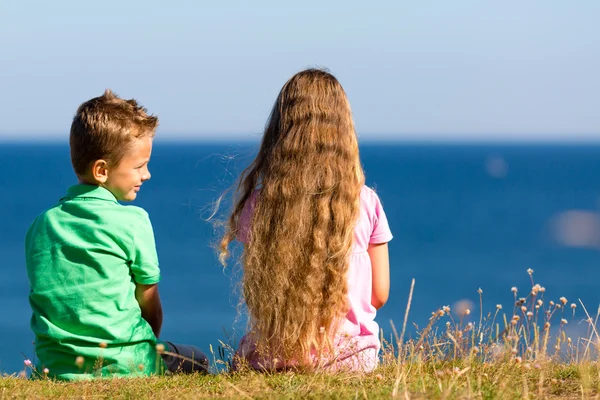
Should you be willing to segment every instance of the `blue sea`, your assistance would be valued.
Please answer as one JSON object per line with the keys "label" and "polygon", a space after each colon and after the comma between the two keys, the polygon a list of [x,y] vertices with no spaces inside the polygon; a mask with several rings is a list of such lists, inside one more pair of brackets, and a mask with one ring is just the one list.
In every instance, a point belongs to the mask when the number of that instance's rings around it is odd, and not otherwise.
{"label": "blue sea", "polygon": [[[424,326],[433,310],[465,300],[473,303],[471,316],[475,322],[479,317],[479,287],[483,290],[483,312],[493,312],[499,302],[510,315],[514,299],[511,287],[516,286],[526,296],[532,287],[527,269],[534,269],[533,280],[546,288],[545,298],[556,300],[563,295],[572,303],[581,300],[594,315],[600,302],[600,252],[598,215],[600,204],[600,146],[562,145],[404,145],[380,143],[362,145],[361,154],[368,185],[375,188],[382,200],[394,237],[390,245],[391,273],[391,294],[388,304],[379,311],[377,319],[386,334],[391,334],[390,319],[400,326],[404,316],[411,279],[417,280],[408,323]],[[219,265],[213,247],[218,238],[213,221],[208,221],[215,200],[234,183],[237,175],[253,158],[259,144],[165,143],[159,141],[155,143],[151,165],[152,179],[144,185],[134,204],[147,209],[153,222],[163,278],[160,287],[165,315],[162,337],[167,340],[194,344],[208,351],[211,345],[216,350],[220,340],[234,344],[243,331],[243,317],[238,318],[235,274]],[[75,180],[70,164],[68,146],[55,144],[0,143],[0,164],[5,168],[0,180],[0,371],[14,373],[22,369],[24,357],[33,358],[32,334],[29,330],[28,285],[24,260],[24,236],[29,225],[36,215],[57,202]],[[569,318],[569,329],[585,331],[586,325],[578,323],[583,317],[580,306],[574,319]],[[229,205],[223,204],[215,220],[222,218]]]}

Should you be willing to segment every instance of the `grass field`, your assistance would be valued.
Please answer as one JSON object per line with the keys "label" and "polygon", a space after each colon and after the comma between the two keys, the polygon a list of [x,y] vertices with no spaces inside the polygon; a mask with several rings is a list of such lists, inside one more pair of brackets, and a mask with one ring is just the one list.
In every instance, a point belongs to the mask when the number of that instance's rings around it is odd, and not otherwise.
{"label": "grass field", "polygon": [[[414,339],[404,340],[412,296],[412,286],[401,331],[394,329],[387,339],[383,338],[382,360],[377,370],[368,374],[346,373],[330,373],[319,371],[260,373],[248,370],[232,373],[225,369],[211,375],[179,375],[133,379],[111,379],[74,383],[66,383],[45,379],[44,374],[33,370],[28,373],[40,374],[41,380],[24,379],[25,375],[0,377],[0,400],[16,398],[209,398],[361,398],[446,399],[479,398],[483,399],[550,398],[600,398],[600,371],[598,364],[600,337],[596,328],[600,311],[592,317],[582,304],[569,303],[564,297],[547,301],[545,288],[533,282],[533,271],[529,270],[532,287],[523,298],[513,287],[514,304],[505,308],[498,304],[492,312],[470,317],[478,322],[463,322],[472,311],[464,305],[444,306],[433,312],[427,324]],[[565,328],[569,322],[578,320],[587,332],[576,339],[569,337]],[[217,364],[226,365],[232,349],[220,349]],[[481,305],[483,293],[479,291]]]}
{"label": "grass field", "polygon": [[489,364],[477,363],[467,365],[462,362],[440,364],[425,361],[405,364],[398,369],[393,366],[385,366],[368,375],[311,373],[292,373],[264,374],[253,372],[211,375],[180,375],[142,379],[119,379],[72,383],[66,383],[49,380],[33,381],[15,377],[0,378],[0,399],[24,398],[31,399],[86,398],[207,398],[211,397],[232,398],[387,398],[500,398],[505,399],[528,398],[593,398],[598,396],[600,383],[598,366],[593,362],[578,365],[547,363],[533,367],[525,363],[498,362]]}

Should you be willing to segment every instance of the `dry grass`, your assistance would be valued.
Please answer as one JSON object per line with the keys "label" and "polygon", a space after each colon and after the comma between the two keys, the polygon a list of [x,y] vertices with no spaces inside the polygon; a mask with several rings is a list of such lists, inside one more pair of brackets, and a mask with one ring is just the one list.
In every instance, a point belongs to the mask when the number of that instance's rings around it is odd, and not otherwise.
{"label": "dry grass", "polygon": [[[596,329],[598,313],[592,318],[583,305],[577,306],[562,298],[552,301],[544,299],[545,289],[533,282],[533,271],[529,270],[532,287],[525,297],[519,297],[517,289],[513,287],[514,305],[505,309],[498,305],[492,313],[471,316],[477,323],[464,322],[471,309],[457,305],[453,311],[447,305],[433,312],[429,322],[414,339],[403,341],[410,309],[411,297],[408,302],[401,334],[394,333],[384,344],[381,366],[373,374],[358,374],[313,372],[264,374],[251,371],[232,373],[223,372],[212,375],[171,376],[142,379],[118,379],[76,383],[65,383],[44,379],[34,381],[13,376],[0,378],[0,400],[11,398],[202,398],[210,397],[231,398],[395,398],[412,399],[507,398],[600,398],[600,369],[597,364],[600,338]],[[588,332],[572,340],[564,329],[570,321],[576,320],[576,310]],[[228,357],[222,348],[219,352],[220,363]]]}
{"label": "dry grass", "polygon": [[66,383],[49,380],[33,381],[14,377],[0,378],[0,399],[24,398],[31,399],[85,398],[296,398],[387,398],[394,397],[406,399],[456,398],[511,399],[528,397],[535,398],[592,398],[598,396],[600,384],[598,365],[590,363],[575,365],[549,363],[536,368],[527,369],[513,363],[484,364],[480,363],[465,364],[461,362],[440,364],[424,361],[404,364],[398,376],[395,366],[383,366],[373,373],[366,375],[307,373],[299,374],[293,373],[263,374],[252,372],[206,376],[200,375],[160,377],[141,379],[119,379],[72,383]]}

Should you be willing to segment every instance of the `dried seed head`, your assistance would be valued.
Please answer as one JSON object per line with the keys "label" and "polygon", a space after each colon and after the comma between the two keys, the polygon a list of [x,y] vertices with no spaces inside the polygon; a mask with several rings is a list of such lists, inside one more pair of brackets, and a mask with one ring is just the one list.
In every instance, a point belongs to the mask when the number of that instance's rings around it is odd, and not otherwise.
{"label": "dried seed head", "polygon": [[569,322],[565,319],[561,319],[561,324],[563,325],[565,325]]}
{"label": "dried seed head", "polygon": [[497,310],[501,310],[502,309],[502,305],[501,304],[497,304],[496,306]]}
{"label": "dried seed head", "polygon": [[527,268],[527,273],[530,275],[532,275],[534,271],[533,269],[529,268],[528,270]]}
{"label": "dried seed head", "polygon": [[84,358],[85,357],[79,356],[75,358],[75,363],[78,367],[82,367],[85,361]]}
{"label": "dried seed head", "polygon": [[572,303],[571,306],[572,309],[574,309],[578,306],[574,303]]}
{"label": "dried seed head", "polygon": [[559,299],[560,301],[563,305],[567,304],[568,300],[564,297],[562,297]]}
{"label": "dried seed head", "polygon": [[518,291],[517,287],[513,287],[512,286],[511,291],[516,294]]}
{"label": "dried seed head", "polygon": [[165,351],[165,346],[161,343],[160,343],[156,345],[156,351],[159,353],[161,353]]}

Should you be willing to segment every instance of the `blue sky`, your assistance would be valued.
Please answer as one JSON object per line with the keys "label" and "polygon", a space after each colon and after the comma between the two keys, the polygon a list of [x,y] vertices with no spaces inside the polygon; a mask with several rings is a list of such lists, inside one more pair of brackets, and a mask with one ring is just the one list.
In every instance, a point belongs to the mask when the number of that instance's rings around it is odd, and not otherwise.
{"label": "blue sky", "polygon": [[476,1],[301,1],[113,1],[0,1],[0,77],[0,139],[28,138],[65,140],[72,116],[79,104],[110,87],[123,97],[135,97],[162,121],[158,136],[163,139],[187,139],[256,138],[260,134],[278,90],[291,75],[305,67],[320,66],[329,68],[339,79],[349,95],[358,131],[362,139],[427,140],[596,140],[600,139],[600,7],[598,0],[559,1],[544,0],[488,2]]}

